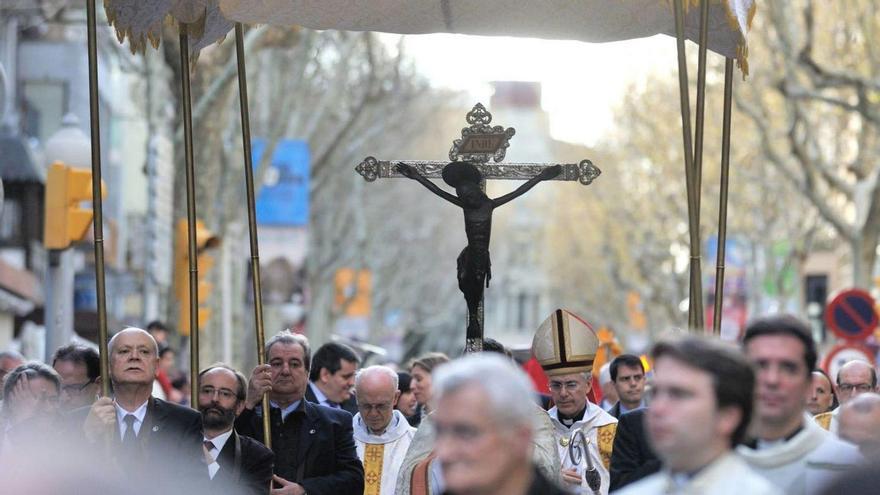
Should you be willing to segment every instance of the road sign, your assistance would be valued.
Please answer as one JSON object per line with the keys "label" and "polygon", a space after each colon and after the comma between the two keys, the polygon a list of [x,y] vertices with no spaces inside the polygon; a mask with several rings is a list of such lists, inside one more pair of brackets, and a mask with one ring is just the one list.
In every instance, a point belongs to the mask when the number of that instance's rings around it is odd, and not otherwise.
{"label": "road sign", "polygon": [[878,316],[875,307],[875,302],[868,292],[860,289],[849,289],[840,293],[829,303],[825,313],[825,321],[828,327],[839,337],[848,341],[861,341],[870,336],[878,325]]}
{"label": "road sign", "polygon": [[841,366],[849,361],[858,360],[864,361],[869,363],[873,366],[875,363],[874,353],[865,346],[858,343],[851,342],[844,344],[838,344],[829,351],[822,363],[822,368],[832,377],[836,377]]}

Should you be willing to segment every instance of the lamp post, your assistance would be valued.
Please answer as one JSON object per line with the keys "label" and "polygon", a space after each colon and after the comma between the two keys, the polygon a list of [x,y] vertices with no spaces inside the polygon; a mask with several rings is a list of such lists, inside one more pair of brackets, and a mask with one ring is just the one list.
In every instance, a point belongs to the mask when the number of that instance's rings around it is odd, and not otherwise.
{"label": "lamp post", "polygon": [[[47,249],[47,256],[45,312],[46,337],[45,356],[46,362],[50,362],[52,355],[56,349],[70,342],[74,335],[73,319],[74,311],[73,303],[74,287],[74,279],[73,252],[68,249]],[[91,145],[89,136],[82,131],[79,120],[74,114],[67,114],[62,118],[61,128],[46,141],[45,156],[47,166],[57,161],[76,168],[90,169],[91,157]]]}

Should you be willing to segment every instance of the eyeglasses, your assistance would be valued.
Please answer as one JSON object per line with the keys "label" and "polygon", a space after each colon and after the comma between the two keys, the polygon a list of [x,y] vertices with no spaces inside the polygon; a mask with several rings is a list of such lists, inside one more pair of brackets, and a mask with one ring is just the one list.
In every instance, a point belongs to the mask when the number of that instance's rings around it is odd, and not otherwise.
{"label": "eyeglasses", "polygon": [[95,382],[94,378],[93,380],[88,381],[81,384],[69,384],[62,386],[61,391],[69,394],[77,394],[82,392],[86,387]]}
{"label": "eyeglasses", "polygon": [[358,403],[358,409],[366,413],[374,411],[379,412],[385,412],[391,410],[394,404],[388,403],[378,404]]}
{"label": "eyeglasses", "polygon": [[573,392],[577,390],[581,385],[581,383],[574,381],[568,381],[566,382],[550,382],[549,385],[550,390],[554,392],[560,392],[563,388],[569,392]]}
{"label": "eyeglasses", "polygon": [[870,391],[874,388],[869,384],[865,383],[857,384],[851,384],[843,383],[838,385],[838,389],[842,392],[852,392],[854,389],[861,393],[865,393]]}
{"label": "eyeglasses", "polygon": [[235,393],[230,390],[226,389],[216,389],[213,387],[203,387],[199,389],[199,395],[209,396],[213,398],[215,394],[219,395],[222,399],[229,400],[235,399],[237,397]]}

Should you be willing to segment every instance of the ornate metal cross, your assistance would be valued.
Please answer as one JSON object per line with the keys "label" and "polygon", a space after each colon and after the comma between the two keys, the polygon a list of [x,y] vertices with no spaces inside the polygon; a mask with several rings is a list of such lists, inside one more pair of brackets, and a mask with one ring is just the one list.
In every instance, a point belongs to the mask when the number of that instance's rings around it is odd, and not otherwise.
{"label": "ornate metal cross", "polygon": [[[602,172],[587,159],[574,163],[563,164],[543,163],[515,163],[503,164],[510,138],[516,133],[512,127],[505,128],[499,125],[491,126],[492,116],[481,103],[477,103],[465,118],[469,126],[462,129],[461,138],[454,140],[448,156],[450,161],[469,162],[478,170],[483,179],[481,186],[485,193],[485,180],[525,180],[533,184],[539,176],[549,168],[559,166],[561,170],[558,175],[546,180],[578,181],[589,186]],[[354,169],[370,183],[379,178],[417,178],[443,178],[443,168],[450,162],[442,161],[381,161],[369,155]],[[480,301],[477,313],[478,325],[469,325],[466,341],[466,352],[478,352],[482,350],[483,334],[483,312],[482,293],[480,293]],[[440,191],[425,180],[424,185],[446,199],[454,202],[458,198]],[[397,165],[403,163],[408,171],[406,176]],[[461,285],[461,265],[459,279]],[[462,288],[467,300],[467,292]]]}

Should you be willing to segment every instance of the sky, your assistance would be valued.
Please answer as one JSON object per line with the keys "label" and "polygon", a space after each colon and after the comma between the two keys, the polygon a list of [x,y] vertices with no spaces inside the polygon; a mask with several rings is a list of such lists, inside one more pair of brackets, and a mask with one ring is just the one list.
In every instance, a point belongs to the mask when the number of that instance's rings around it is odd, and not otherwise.
{"label": "sky", "polygon": [[[631,82],[641,82],[652,73],[674,75],[677,65],[674,37],[662,36],[610,43],[595,44],[573,41],[552,41],[526,38],[492,37],[444,34],[406,36],[404,49],[414,60],[416,66],[435,86],[467,91],[473,94],[475,101],[488,102],[491,92],[489,83],[493,81],[540,81],[542,85],[542,106],[550,115],[552,136],[559,140],[588,145],[595,144],[612,123],[614,108]],[[388,34],[388,43],[396,43],[400,36]]]}

